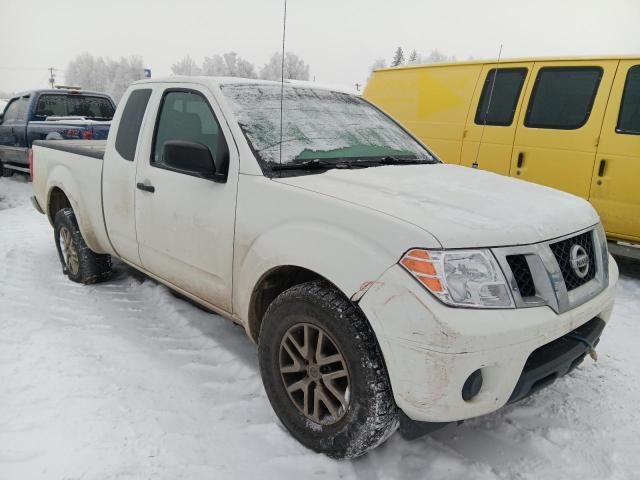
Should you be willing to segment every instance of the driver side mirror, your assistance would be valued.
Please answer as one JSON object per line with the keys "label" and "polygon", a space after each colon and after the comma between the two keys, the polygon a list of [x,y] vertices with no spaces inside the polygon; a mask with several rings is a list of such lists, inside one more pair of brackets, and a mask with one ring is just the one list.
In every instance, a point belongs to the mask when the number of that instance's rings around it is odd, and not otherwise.
{"label": "driver side mirror", "polygon": [[173,170],[183,173],[192,175],[222,183],[226,182],[227,176],[226,172],[217,172],[214,157],[208,147],[202,144],[194,142],[177,140],[173,140],[165,143],[163,147],[162,160],[163,164]]}
{"label": "driver side mirror", "polygon": [[0,124],[4,123],[3,122],[4,117],[4,113],[2,112],[0,112]]}

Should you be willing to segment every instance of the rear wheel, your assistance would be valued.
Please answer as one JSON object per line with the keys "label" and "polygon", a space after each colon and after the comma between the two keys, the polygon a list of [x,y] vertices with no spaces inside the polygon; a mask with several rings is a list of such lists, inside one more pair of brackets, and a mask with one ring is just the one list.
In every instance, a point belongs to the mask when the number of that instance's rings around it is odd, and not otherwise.
{"label": "rear wheel", "polygon": [[380,444],[394,432],[398,425],[398,411],[394,401],[385,365],[373,332],[361,312],[328,282],[315,281],[292,287],[277,297],[267,310],[260,330],[259,349],[261,373],[266,392],[276,413],[284,425],[295,438],[307,447],[335,458],[353,458]]}
{"label": "rear wheel", "polygon": [[108,278],[111,273],[111,256],[93,252],[86,244],[79,229],[73,210],[69,208],[63,208],[56,213],[54,223],[54,238],[64,273],[73,281],[85,284],[91,284],[100,282]]}

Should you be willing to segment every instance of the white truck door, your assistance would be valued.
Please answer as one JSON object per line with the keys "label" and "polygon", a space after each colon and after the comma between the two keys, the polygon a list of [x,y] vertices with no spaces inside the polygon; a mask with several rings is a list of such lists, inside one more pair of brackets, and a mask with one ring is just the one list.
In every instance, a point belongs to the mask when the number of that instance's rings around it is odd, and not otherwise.
{"label": "white truck door", "polygon": [[102,188],[104,217],[110,241],[118,256],[136,265],[141,265],[138,249],[135,218],[135,193],[136,163],[140,163],[140,132],[152,91],[147,85],[130,91],[128,95],[120,101],[124,104],[124,109],[118,109],[112,123],[113,132],[116,136],[115,141],[108,141],[104,158]]}
{"label": "white truck door", "polygon": [[[223,118],[215,99],[206,88],[165,84],[154,93],[154,121],[145,123],[144,157],[138,163],[136,183],[136,219],[138,244],[143,267],[149,272],[220,309],[231,313],[234,224],[239,161],[236,148],[227,125],[219,120]],[[227,170],[225,181],[193,173],[193,157],[184,159],[184,165],[166,161],[173,158],[165,146],[177,145],[200,145],[211,153],[218,172]]]}

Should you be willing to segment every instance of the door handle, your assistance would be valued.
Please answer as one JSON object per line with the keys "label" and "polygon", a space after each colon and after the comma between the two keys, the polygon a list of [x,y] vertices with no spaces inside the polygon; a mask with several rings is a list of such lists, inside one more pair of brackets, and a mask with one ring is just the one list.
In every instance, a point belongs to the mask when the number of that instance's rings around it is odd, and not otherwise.
{"label": "door handle", "polygon": [[598,173],[598,177],[603,177],[606,169],[606,162],[608,162],[604,159],[601,159],[599,166]]}
{"label": "door handle", "polygon": [[524,154],[523,152],[519,152],[517,159],[517,168],[522,168],[522,167],[524,163]]}
{"label": "door handle", "polygon": [[137,184],[137,188],[143,191],[154,193],[155,191],[155,187],[151,185],[147,185],[141,182],[138,182]]}

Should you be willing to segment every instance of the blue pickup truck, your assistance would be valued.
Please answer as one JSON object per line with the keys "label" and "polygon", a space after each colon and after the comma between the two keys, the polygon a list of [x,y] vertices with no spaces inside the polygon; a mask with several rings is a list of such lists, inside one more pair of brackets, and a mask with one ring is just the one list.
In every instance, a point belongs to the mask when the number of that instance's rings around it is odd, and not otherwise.
{"label": "blue pickup truck", "polygon": [[58,88],[24,92],[11,98],[0,116],[0,176],[9,176],[16,172],[29,173],[28,152],[34,140],[71,140],[75,139],[88,140],[103,140],[107,138],[111,120],[115,110],[115,105],[111,97],[106,94],[72,89]]}

